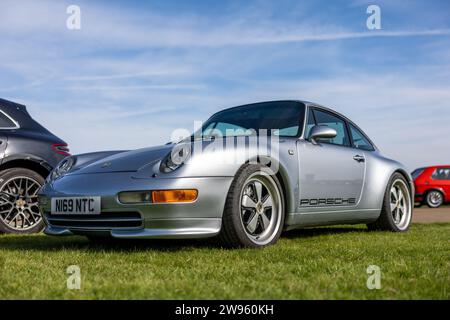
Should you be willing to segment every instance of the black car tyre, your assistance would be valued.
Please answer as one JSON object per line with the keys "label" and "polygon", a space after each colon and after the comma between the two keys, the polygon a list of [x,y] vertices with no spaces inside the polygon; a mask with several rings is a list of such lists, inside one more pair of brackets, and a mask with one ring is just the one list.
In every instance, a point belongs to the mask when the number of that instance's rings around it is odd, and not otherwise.
{"label": "black car tyre", "polygon": [[40,232],[44,227],[44,222],[38,206],[38,199],[37,194],[45,181],[43,177],[34,171],[24,168],[12,168],[0,172],[0,232],[4,233],[21,234],[26,234]]}
{"label": "black car tyre", "polygon": [[226,199],[225,207],[222,220],[222,226],[219,238],[225,246],[232,247],[251,247],[255,248],[267,246],[275,243],[279,238],[284,226],[285,211],[283,194],[281,186],[277,178],[269,168],[259,165],[246,165],[241,168],[236,175],[232,183]]}

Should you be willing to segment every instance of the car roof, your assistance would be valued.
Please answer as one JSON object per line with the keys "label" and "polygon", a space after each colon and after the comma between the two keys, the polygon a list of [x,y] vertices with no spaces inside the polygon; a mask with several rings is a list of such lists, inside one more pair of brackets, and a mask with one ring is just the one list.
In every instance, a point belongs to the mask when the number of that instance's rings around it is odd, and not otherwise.
{"label": "car roof", "polygon": [[36,131],[40,131],[42,133],[53,135],[53,134],[40,124],[31,117],[27,110],[26,106],[21,104],[4,99],[0,98],[0,111],[7,114],[11,118],[18,124],[18,129],[31,129]]}
{"label": "car roof", "polygon": [[252,103],[240,105],[224,109],[217,112],[215,114],[219,113],[223,111],[231,110],[235,108],[237,108],[256,105],[260,104],[286,102],[292,102],[301,103],[308,107],[310,106],[313,107],[317,107],[328,111],[336,114],[344,118],[353,124],[354,124],[352,121],[342,114],[331,108],[320,105],[320,104],[305,100],[293,99],[288,99],[284,100],[273,100],[263,101]]}
{"label": "car roof", "polygon": [[340,113],[332,109],[310,101],[294,99],[288,99],[284,100],[274,100],[262,101],[235,106],[223,109],[218,111],[213,114],[213,116],[222,112],[231,110],[237,108],[254,106],[255,105],[271,103],[279,103],[283,102],[284,103],[289,102],[300,103],[306,106],[307,107],[311,106],[312,107],[317,107],[328,111],[336,114],[344,118],[353,124],[354,124],[352,121]]}
{"label": "car roof", "polygon": [[425,167],[425,169],[429,169],[432,168],[430,169],[443,168],[450,168],[450,165],[434,165],[436,166],[431,166]]}
{"label": "car roof", "polygon": [[15,110],[19,110],[23,111],[26,110],[26,106],[21,104],[4,99],[0,98],[0,108],[4,111],[8,113],[9,112],[15,112]]}

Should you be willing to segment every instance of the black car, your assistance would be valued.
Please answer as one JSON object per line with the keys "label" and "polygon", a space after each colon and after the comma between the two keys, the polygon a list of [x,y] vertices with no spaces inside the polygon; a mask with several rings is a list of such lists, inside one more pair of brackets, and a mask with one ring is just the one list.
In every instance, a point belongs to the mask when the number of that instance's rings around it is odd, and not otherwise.
{"label": "black car", "polygon": [[43,227],[43,221],[38,208],[37,192],[44,183],[45,179],[52,169],[63,159],[70,154],[66,143],[43,127],[30,116],[24,105],[0,99],[0,233],[32,233],[41,231]]}

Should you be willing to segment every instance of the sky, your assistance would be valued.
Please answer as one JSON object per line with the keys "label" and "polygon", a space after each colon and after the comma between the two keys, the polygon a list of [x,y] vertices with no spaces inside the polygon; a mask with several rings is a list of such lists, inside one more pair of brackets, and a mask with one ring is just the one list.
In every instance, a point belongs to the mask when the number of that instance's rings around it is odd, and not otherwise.
{"label": "sky", "polygon": [[[195,0],[163,1],[98,1],[0,0],[0,97],[25,104],[30,114],[51,131],[68,142],[73,154],[100,150],[132,149],[166,143],[174,129],[184,128],[192,132],[194,121],[206,120],[212,113],[228,107],[267,100],[296,99],[312,101],[332,108],[344,114],[362,127],[384,154],[403,162],[409,169],[432,164],[450,164],[450,1],[362,1],[232,1]],[[381,30],[369,30],[365,22],[370,15],[366,11],[370,4],[378,5],[381,11]],[[81,11],[81,29],[71,30],[65,25],[70,15],[66,12],[68,5],[77,5]]]}

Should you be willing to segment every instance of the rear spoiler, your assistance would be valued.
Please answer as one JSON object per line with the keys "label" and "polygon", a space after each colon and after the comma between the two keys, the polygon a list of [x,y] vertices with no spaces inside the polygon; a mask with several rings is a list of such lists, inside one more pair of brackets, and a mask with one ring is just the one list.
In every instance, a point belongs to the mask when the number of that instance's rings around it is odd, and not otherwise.
{"label": "rear spoiler", "polygon": [[0,109],[11,117],[17,122],[19,123],[20,127],[32,128],[41,127],[31,116],[28,112],[25,105],[14,102],[4,99],[0,98]]}
{"label": "rear spoiler", "polygon": [[2,110],[14,118],[17,113],[21,113],[26,115],[29,117],[31,116],[28,114],[26,106],[21,104],[4,99],[0,98],[0,109]]}

